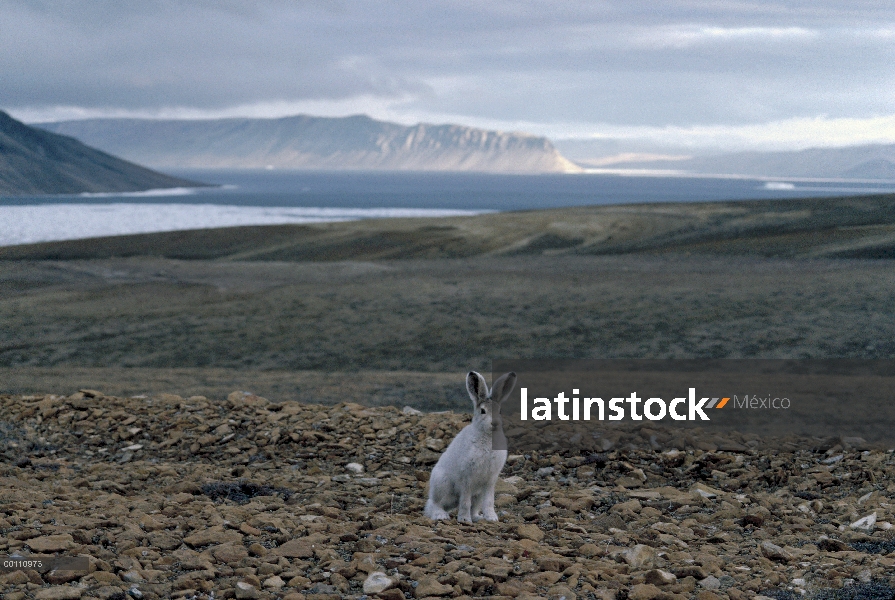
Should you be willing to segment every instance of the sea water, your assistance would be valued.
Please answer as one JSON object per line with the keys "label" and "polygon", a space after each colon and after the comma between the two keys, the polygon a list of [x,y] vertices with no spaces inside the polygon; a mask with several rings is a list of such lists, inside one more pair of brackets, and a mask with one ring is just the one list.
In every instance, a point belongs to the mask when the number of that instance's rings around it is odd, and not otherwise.
{"label": "sea water", "polygon": [[179,188],[127,194],[101,194],[0,197],[0,245],[214,227],[354,220],[367,218],[474,215],[487,212],[614,204],[743,200],[895,193],[895,182],[870,182],[815,180],[774,180],[710,177],[650,176],[606,174],[509,175],[454,173],[252,171],[190,170],[172,174],[215,185],[207,188]]}

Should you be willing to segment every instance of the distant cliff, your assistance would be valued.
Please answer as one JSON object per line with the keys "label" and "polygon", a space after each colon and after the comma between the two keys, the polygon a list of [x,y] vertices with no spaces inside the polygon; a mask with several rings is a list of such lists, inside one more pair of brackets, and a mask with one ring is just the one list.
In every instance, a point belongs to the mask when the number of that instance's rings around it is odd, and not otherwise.
{"label": "distant cliff", "polygon": [[789,177],[863,179],[895,179],[895,145],[864,145],[839,148],[815,148],[798,151],[782,152],[743,152],[692,160],[692,165],[681,164],[681,168],[692,168],[698,172],[711,173],[739,173],[749,175],[759,175]]}
{"label": "distant cliff", "polygon": [[468,171],[521,173],[568,172],[581,170],[561,155],[548,139],[520,133],[507,133],[477,129],[458,125],[426,125],[405,126],[376,120],[362,115],[340,118],[300,116],[272,119],[162,120],[136,119],[97,119],[38,124],[45,130],[72,136],[104,150],[156,168],[261,168],[351,170]]}
{"label": "distant cliff", "polygon": [[738,175],[759,177],[873,180],[895,180],[895,144],[874,144],[836,148],[813,148],[796,151],[748,151],[670,160],[625,160],[623,154],[617,161],[577,159],[581,165],[615,169],[623,168],[638,169],[670,169],[694,174],[727,175]]}
{"label": "distant cliff", "polygon": [[74,194],[88,192],[129,192],[163,188],[200,186],[198,183],[168,176],[120,159],[90,147],[72,138],[31,127],[14,119],[0,110],[0,194],[11,195],[48,194]]}

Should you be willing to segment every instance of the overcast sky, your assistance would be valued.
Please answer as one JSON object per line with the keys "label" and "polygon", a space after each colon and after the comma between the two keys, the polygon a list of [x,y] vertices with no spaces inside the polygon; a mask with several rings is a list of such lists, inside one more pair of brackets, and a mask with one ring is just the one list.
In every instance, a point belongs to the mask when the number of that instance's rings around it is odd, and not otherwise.
{"label": "overcast sky", "polygon": [[451,122],[565,138],[620,140],[619,150],[641,147],[795,148],[895,141],[895,2],[865,0],[707,1],[482,0],[427,2],[416,0],[327,1],[301,0],[4,0],[0,5],[0,108],[26,121],[105,116],[217,117],[222,116],[281,116],[299,113],[338,116],[361,113],[402,123]]}

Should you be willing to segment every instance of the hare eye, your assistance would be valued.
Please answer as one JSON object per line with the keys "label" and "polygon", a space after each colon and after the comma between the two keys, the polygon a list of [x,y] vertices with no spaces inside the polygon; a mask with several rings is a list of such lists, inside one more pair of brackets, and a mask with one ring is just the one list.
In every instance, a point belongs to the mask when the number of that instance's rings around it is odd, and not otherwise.
{"label": "hare eye", "polygon": [[486,412],[487,412],[485,408],[481,408],[481,414],[486,414]]}

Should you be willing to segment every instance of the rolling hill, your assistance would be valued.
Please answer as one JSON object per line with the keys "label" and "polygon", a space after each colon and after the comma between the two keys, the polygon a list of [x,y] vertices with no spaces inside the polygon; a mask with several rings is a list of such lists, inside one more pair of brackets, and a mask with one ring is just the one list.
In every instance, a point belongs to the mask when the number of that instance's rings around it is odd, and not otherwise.
{"label": "rolling hill", "polygon": [[63,194],[146,191],[150,189],[201,186],[202,184],[156,172],[87,146],[75,139],[28,126],[0,110],[0,195]]}

